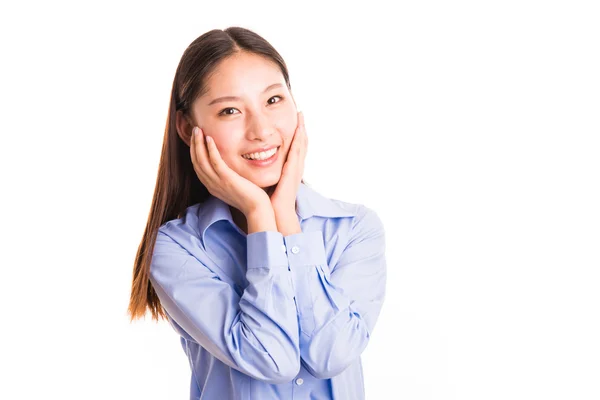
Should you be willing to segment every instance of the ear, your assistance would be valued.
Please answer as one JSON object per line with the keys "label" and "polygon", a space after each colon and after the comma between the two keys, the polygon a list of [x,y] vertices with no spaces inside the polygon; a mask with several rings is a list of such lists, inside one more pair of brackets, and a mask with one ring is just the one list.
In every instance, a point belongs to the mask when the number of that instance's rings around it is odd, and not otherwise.
{"label": "ear", "polygon": [[188,116],[183,113],[181,110],[176,112],[176,129],[179,136],[189,147],[190,145],[190,140],[192,132],[193,126]]}

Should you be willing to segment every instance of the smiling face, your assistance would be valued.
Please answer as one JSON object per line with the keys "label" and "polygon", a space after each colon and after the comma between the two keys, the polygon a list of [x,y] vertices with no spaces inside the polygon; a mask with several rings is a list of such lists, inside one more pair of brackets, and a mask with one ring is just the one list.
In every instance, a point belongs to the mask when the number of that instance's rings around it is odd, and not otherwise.
{"label": "smiling face", "polygon": [[[191,111],[193,121],[202,129],[205,135],[212,137],[225,163],[238,174],[265,189],[277,184],[297,125],[297,112],[296,105],[278,65],[266,58],[255,54],[241,51],[221,61],[206,82],[207,91],[192,104]],[[266,160],[258,160],[269,156],[274,148],[278,148],[275,155]],[[260,150],[268,150],[261,155]]]}

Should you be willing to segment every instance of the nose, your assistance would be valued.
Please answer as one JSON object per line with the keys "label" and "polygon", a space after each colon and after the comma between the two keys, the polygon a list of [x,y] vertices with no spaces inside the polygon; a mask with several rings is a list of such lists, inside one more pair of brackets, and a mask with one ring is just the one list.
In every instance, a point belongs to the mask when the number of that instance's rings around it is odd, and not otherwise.
{"label": "nose", "polygon": [[265,141],[273,134],[275,130],[272,122],[269,117],[265,115],[261,112],[256,112],[251,115],[247,131],[247,138],[250,140],[254,140]]}

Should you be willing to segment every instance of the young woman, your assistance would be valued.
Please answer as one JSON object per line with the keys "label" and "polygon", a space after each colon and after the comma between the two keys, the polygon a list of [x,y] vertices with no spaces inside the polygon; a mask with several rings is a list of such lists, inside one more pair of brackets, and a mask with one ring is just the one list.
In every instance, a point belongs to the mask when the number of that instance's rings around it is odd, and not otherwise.
{"label": "young woman", "polygon": [[190,399],[337,399],[364,399],[361,357],[372,333],[384,299],[386,276],[384,228],[376,213],[366,206],[325,198],[302,181],[307,140],[302,114],[297,112],[286,65],[276,50],[258,34],[240,27],[208,31],[193,41],[184,53],[175,74],[156,187],[146,229],[135,259],[129,314],[132,320],[144,316],[148,308],[154,320],[167,319],[180,337],[180,341],[191,367]]}

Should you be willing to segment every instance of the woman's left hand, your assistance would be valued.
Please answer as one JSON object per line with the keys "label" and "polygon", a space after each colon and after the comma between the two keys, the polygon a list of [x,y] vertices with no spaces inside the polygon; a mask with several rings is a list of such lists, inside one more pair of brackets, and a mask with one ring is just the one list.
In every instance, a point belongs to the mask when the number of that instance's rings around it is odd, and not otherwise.
{"label": "woman's left hand", "polygon": [[289,215],[293,214],[294,218],[297,218],[295,213],[296,199],[298,188],[303,176],[304,168],[304,163],[307,151],[308,140],[305,129],[303,112],[298,112],[298,123],[282,172],[280,179],[271,197],[271,203],[276,214],[285,214]]}

